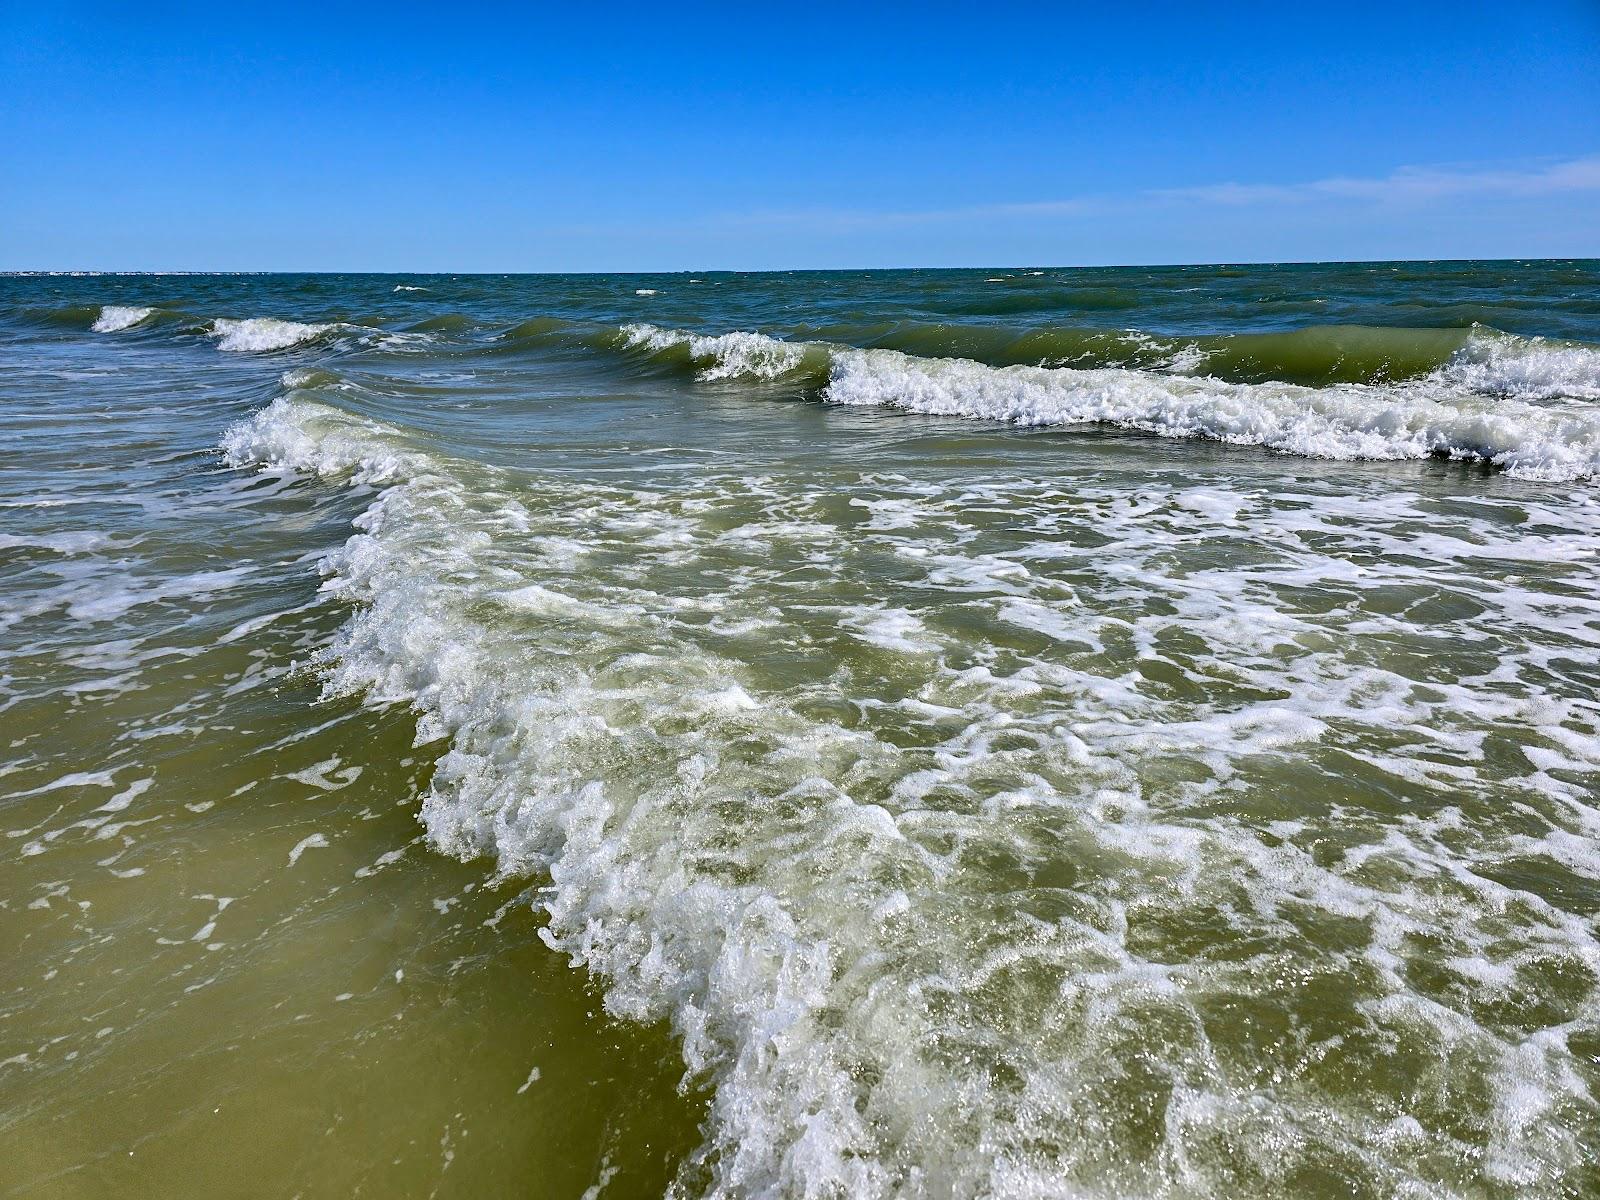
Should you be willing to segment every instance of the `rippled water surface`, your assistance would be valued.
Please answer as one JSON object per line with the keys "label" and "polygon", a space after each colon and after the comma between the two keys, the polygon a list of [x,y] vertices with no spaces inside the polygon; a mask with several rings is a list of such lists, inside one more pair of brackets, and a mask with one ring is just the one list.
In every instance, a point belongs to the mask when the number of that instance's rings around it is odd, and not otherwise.
{"label": "rippled water surface", "polygon": [[1600,574],[1600,266],[1586,262],[605,277],[0,277],[0,846],[0,1196],[1582,1197],[1600,1194]]}

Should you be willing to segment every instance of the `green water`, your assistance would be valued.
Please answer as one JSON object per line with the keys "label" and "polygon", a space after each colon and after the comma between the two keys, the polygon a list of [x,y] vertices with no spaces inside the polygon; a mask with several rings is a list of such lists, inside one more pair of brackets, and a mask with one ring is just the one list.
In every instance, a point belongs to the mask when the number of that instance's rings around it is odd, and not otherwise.
{"label": "green water", "polygon": [[0,279],[0,815],[0,1196],[1582,1196],[1600,1194],[1600,928],[1600,665],[1600,268],[1591,262],[621,277],[11,277]]}

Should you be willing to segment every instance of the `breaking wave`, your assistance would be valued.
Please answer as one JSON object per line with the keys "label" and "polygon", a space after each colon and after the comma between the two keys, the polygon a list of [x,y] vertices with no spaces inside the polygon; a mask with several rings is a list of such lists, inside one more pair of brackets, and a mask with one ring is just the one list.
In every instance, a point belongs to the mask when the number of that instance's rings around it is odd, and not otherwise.
{"label": "breaking wave", "polygon": [[1065,326],[1021,330],[988,324],[896,323],[887,327],[836,325],[808,330],[809,339],[867,349],[891,349],[924,358],[967,358],[990,366],[1115,367],[1212,377],[1230,382],[1287,382],[1319,387],[1339,383],[1381,385],[1415,380],[1443,373],[1470,389],[1523,395],[1591,398],[1600,391],[1600,348],[1588,344],[1511,336],[1488,328],[1434,329],[1323,325],[1279,332],[1179,335]]}
{"label": "breaking wave", "polygon": [[[1464,328],[1398,328],[1356,325],[1320,325],[1275,332],[1178,334],[1067,325],[1026,328],[980,322],[887,322],[794,327],[777,337],[757,332],[699,333],[646,324],[598,325],[551,317],[534,317],[487,339],[440,347],[446,351],[493,352],[565,343],[646,353],[662,366],[692,369],[709,379],[825,380],[830,355],[835,349],[892,350],[920,359],[964,359],[987,366],[1130,370],[1238,383],[1391,386],[1428,381],[1453,389],[1520,400],[1600,399],[1600,347],[1586,343],[1509,335],[1481,325]],[[305,322],[267,317],[207,319],[150,306],[75,306],[24,311],[37,321],[115,332],[159,319],[181,333],[208,333],[224,351],[265,352],[287,349],[343,334],[399,352],[415,349],[403,333],[337,322]],[[409,329],[469,335],[481,323],[445,312],[410,325]],[[1126,299],[1117,289],[1081,289],[1060,303],[1112,307]],[[426,291],[403,283],[395,291]]]}
{"label": "breaking wave", "polygon": [[336,332],[340,327],[336,324],[311,324],[273,318],[255,318],[239,319],[217,318],[211,322],[211,335],[217,339],[218,348],[225,351],[253,353],[280,350],[315,341]]}
{"label": "breaking wave", "polygon": [[757,333],[739,332],[708,336],[663,329],[647,324],[630,324],[621,328],[621,347],[646,351],[659,362],[693,367],[703,381],[742,379],[776,380],[808,378],[826,371],[831,351],[825,346],[780,340]]}
{"label": "breaking wave", "polygon": [[[984,419],[1031,426],[1105,425],[1170,437],[1199,437],[1317,458],[1378,461],[1444,457],[1484,462],[1526,478],[1554,481],[1590,479],[1600,473],[1600,414],[1582,400],[1600,390],[1600,352],[1588,347],[1554,346],[1497,335],[1468,341],[1450,360],[1422,379],[1384,386],[1351,384],[1310,387],[1285,382],[1237,383],[1202,375],[1119,368],[996,367],[968,359],[923,357],[892,350],[785,341],[746,331],[713,337],[634,324],[623,329],[623,346],[650,352],[658,361],[690,367],[704,380],[787,380],[820,387],[822,397],[832,403],[889,407],[931,415]],[[1190,370],[1204,370],[1203,356]]]}
{"label": "breaking wave", "polygon": [[1434,374],[1439,381],[1475,392],[1533,401],[1566,398],[1600,400],[1600,348],[1583,344],[1541,339],[1527,339],[1486,331],[1472,338]]}
{"label": "breaking wave", "polygon": [[1476,335],[1466,329],[1420,329],[1327,325],[1272,332],[1179,335],[1067,325],[1019,329],[996,324],[903,322],[884,327],[837,325],[811,330],[808,337],[868,349],[892,349],[922,357],[968,358],[992,366],[1115,367],[1206,375],[1232,382],[1290,382],[1312,385],[1392,382],[1422,376],[1443,366]]}
{"label": "breaking wave", "polygon": [[156,310],[151,307],[105,305],[101,309],[99,315],[94,321],[91,327],[94,332],[114,332],[128,329],[143,322],[153,315]]}

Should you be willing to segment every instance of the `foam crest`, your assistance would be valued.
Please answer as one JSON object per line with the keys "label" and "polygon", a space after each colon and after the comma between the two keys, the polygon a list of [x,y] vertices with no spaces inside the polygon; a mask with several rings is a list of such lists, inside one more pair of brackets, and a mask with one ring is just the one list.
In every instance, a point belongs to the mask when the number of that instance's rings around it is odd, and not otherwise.
{"label": "foam crest", "polygon": [[[331,477],[345,476],[364,485],[384,485],[421,470],[422,459],[405,447],[397,431],[290,391],[227,431],[220,442],[226,462],[235,467],[252,466],[280,472],[296,472]],[[322,382],[308,373],[291,373],[285,378],[291,387]]]}
{"label": "foam crest", "polygon": [[664,329],[648,324],[629,324],[621,328],[624,347],[642,349],[656,353],[678,351],[686,353],[698,369],[698,377],[707,381],[741,379],[774,380],[795,374],[806,367],[808,351],[815,353],[818,347],[784,341],[758,333],[739,331],[711,336]]}
{"label": "foam crest", "polygon": [[1535,401],[1568,398],[1600,401],[1600,348],[1539,338],[1527,339],[1489,331],[1478,331],[1455,357],[1434,376],[1444,384],[1477,392]]}
{"label": "foam crest", "polygon": [[106,305],[101,308],[100,313],[91,326],[94,332],[115,332],[131,328],[152,316],[156,310],[151,307],[145,307]]}
{"label": "foam crest", "polygon": [[311,324],[272,318],[257,318],[239,319],[217,318],[211,322],[211,335],[217,338],[218,348],[225,351],[252,353],[282,350],[313,341],[335,331],[339,326],[332,324]]}
{"label": "foam crest", "polygon": [[917,359],[894,351],[841,351],[836,354],[825,397],[834,403],[892,407],[925,414],[994,420],[1025,425],[1103,424],[1170,437],[1202,437],[1316,458],[1344,460],[1402,460],[1437,456],[1484,461],[1525,477],[1549,480],[1584,480],[1600,474],[1600,415],[1581,409],[1557,409],[1418,387],[1305,387],[1283,384],[1234,384],[1116,369],[1087,370],[1021,367],[993,368],[969,361]]}

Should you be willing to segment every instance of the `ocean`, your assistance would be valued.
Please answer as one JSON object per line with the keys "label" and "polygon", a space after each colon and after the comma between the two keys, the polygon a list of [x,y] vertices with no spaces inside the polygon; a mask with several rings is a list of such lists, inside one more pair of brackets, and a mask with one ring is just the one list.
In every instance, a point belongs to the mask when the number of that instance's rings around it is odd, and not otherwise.
{"label": "ocean", "polygon": [[1600,1181],[1600,262],[1548,261],[604,276],[6,275],[0,295],[0,1197],[331,1197],[1596,1197]]}

